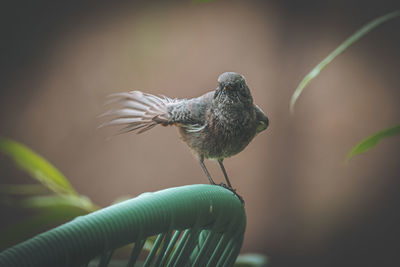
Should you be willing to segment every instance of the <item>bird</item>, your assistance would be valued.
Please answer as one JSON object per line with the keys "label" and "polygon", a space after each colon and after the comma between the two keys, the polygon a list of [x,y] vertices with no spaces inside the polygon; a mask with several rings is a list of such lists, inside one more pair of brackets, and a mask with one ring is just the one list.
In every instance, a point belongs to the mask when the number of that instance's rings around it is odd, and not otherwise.
{"label": "bird", "polygon": [[181,138],[192,150],[197,157],[201,167],[208,179],[210,184],[216,185],[204,163],[204,159],[217,160],[227,184],[219,184],[235,193],[243,203],[242,197],[237,194],[230,181],[223,163],[224,159],[238,154],[250,143],[253,138],[269,126],[269,120],[260,107],[254,104],[250,90],[243,75],[233,72],[225,72],[218,77],[216,89],[194,98],[186,99],[170,98],[163,95],[158,96],[140,91],[132,91],[112,94],[107,104],[118,103],[118,108],[109,110],[102,115],[112,117],[100,126],[117,125],[121,127],[117,134],[132,132],[140,134],[145,132],[158,125],[165,126],[174,126],[178,128]]}

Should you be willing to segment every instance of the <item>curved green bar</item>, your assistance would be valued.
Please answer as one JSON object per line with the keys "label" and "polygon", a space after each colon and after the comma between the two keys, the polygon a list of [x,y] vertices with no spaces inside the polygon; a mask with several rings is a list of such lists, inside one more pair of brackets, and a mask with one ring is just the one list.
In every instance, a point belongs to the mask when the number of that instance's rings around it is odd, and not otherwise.
{"label": "curved green bar", "polygon": [[[223,242],[230,246],[233,241],[235,247],[230,251],[221,251],[221,259],[235,253],[222,266],[227,266],[231,265],[239,252],[245,230],[246,220],[243,204],[232,192],[219,186],[209,185],[189,185],[160,191],[152,193],[145,193],[135,198],[119,203],[84,216],[79,217],[69,222],[32,238],[0,253],[0,266],[74,266],[84,264],[100,254],[110,251],[130,243],[139,241],[151,236],[162,233],[170,233],[174,230],[181,230],[190,229],[187,235],[198,242],[187,259],[192,262],[199,263],[205,261],[200,257],[207,254],[207,247],[201,245],[206,242],[211,243],[214,238],[213,233],[226,235],[219,242],[214,250],[214,255],[220,248],[224,249]],[[183,255],[174,255],[170,258],[176,258],[176,262],[186,259],[184,252],[179,252]],[[208,236],[211,241],[203,240],[204,235]],[[212,255],[213,251],[209,251],[207,255]]]}

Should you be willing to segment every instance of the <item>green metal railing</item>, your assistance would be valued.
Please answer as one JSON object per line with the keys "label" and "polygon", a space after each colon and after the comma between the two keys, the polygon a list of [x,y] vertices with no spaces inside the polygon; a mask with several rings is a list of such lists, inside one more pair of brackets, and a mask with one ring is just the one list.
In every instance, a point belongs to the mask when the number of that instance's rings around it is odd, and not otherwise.
{"label": "green metal railing", "polygon": [[[135,198],[119,203],[84,216],[80,216],[72,221],[34,237],[0,253],[0,266],[98,266],[108,266],[115,249],[134,243],[129,259],[124,266],[187,266],[229,266],[233,265],[241,247],[246,224],[246,218],[243,205],[233,193],[222,187],[210,185],[191,185],[173,188],[151,193],[145,193]],[[147,238],[158,235],[151,249],[147,254],[142,251]]]}

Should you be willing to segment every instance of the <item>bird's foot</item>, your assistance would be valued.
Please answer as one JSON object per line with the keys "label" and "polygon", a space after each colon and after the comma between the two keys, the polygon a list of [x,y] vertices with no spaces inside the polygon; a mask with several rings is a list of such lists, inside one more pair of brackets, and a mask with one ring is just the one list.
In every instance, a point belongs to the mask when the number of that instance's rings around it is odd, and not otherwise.
{"label": "bird's foot", "polygon": [[244,201],[242,197],[236,192],[237,190],[231,187],[230,187],[224,183],[221,183],[217,185],[227,189],[232,192],[235,196],[237,196],[239,200],[240,200],[243,205],[244,203]]}
{"label": "bird's foot", "polygon": [[220,186],[224,188],[229,189],[229,188],[225,183],[221,183],[217,185]]}
{"label": "bird's foot", "polygon": [[237,193],[236,192],[236,190],[232,191],[234,195],[236,195],[237,198],[238,196],[238,198],[243,205],[244,205],[244,199],[241,197],[243,196],[241,196]]}

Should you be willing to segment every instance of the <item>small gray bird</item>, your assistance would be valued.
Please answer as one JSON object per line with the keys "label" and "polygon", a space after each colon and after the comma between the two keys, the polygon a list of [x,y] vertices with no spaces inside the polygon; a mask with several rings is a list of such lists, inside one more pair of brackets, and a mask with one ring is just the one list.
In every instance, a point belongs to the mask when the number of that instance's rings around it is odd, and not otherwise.
{"label": "small gray bird", "polygon": [[242,75],[232,72],[226,72],[219,76],[217,89],[199,97],[190,99],[172,99],[164,96],[160,97],[138,91],[119,93],[111,95],[112,99],[108,103],[120,102],[121,107],[104,114],[113,116],[112,120],[102,125],[121,125],[125,126],[119,133],[133,132],[142,133],[154,127],[159,124],[163,126],[174,125],[178,128],[182,138],[194,151],[197,155],[201,166],[211,184],[215,184],[204,163],[204,159],[213,159],[218,161],[227,183],[227,188],[234,192],[223,164],[223,160],[242,151],[256,135],[268,127],[269,120],[260,108],[254,104],[250,91]]}

